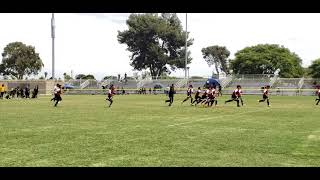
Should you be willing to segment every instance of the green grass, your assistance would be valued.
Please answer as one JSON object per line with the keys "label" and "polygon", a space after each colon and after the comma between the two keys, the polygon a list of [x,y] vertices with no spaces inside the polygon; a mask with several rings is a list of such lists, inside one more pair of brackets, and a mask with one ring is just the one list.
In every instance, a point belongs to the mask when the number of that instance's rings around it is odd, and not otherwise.
{"label": "green grass", "polygon": [[0,166],[320,166],[320,106],[315,106],[314,97],[293,97],[271,96],[271,103],[272,107],[268,108],[266,103],[258,103],[259,96],[244,96],[245,106],[237,108],[234,101],[226,105],[222,102],[230,96],[220,97],[218,106],[213,108],[194,107],[186,103],[182,105],[180,103],[185,96],[179,95],[175,97],[175,102],[171,108],[164,104],[165,95],[137,95],[115,96],[113,106],[108,109],[104,96],[93,95],[89,96],[82,96],[63,96],[63,102],[56,108],[52,107],[49,96],[44,96],[36,100],[0,100]]}

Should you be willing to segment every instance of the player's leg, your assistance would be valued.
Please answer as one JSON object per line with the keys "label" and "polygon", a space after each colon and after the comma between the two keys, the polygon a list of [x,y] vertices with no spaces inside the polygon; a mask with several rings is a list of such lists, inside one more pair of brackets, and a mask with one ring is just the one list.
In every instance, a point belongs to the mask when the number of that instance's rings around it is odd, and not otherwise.
{"label": "player's leg", "polygon": [[240,107],[239,102],[240,104],[240,100],[239,99],[235,99],[235,100],[237,103],[237,107]]}
{"label": "player's leg", "polygon": [[230,97],[232,98],[226,101],[225,100],[225,104],[231,102],[235,100],[235,97]]}
{"label": "player's leg", "polygon": [[242,107],[244,103],[243,104],[243,100],[241,96],[240,99]]}
{"label": "player's leg", "polygon": [[54,107],[55,106],[56,107],[60,99],[59,98],[57,94],[55,97],[55,101],[54,99],[55,103]]}
{"label": "player's leg", "polygon": [[263,102],[267,99],[266,98],[262,98],[264,99],[259,100],[259,102]]}
{"label": "player's leg", "polygon": [[269,98],[267,98],[267,103],[269,107],[270,105]]}
{"label": "player's leg", "polygon": [[111,106],[113,102],[113,101],[112,97],[109,97],[109,103],[110,101],[109,107],[111,107]]}
{"label": "player's leg", "polygon": [[190,97],[191,96],[187,96],[181,103],[183,103],[187,101]]}
{"label": "player's leg", "polygon": [[168,98],[170,98],[170,101],[169,106],[171,106],[173,102],[173,95],[172,95]]}

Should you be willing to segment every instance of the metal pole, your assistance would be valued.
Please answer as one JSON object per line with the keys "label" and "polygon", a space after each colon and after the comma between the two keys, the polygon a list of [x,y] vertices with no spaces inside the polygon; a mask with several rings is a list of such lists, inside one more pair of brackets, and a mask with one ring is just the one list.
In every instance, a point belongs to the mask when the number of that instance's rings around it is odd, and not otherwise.
{"label": "metal pole", "polygon": [[187,12],[186,14],[186,29],[185,42],[186,40],[185,45],[185,79],[187,79]]}
{"label": "metal pole", "polygon": [[55,41],[54,43],[55,35],[55,26],[54,13],[52,13],[51,25],[51,29],[52,45],[52,79],[55,79],[55,48],[54,50],[55,46]]}

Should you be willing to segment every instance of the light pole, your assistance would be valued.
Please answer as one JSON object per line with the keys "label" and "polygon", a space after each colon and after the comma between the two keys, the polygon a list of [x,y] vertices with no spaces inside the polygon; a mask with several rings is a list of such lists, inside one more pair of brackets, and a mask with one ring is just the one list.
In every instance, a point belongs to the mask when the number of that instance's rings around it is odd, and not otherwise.
{"label": "light pole", "polygon": [[54,50],[55,46],[55,41],[54,43],[55,35],[55,26],[54,13],[52,13],[51,24],[51,30],[52,46],[52,79],[55,79],[55,48]]}
{"label": "light pole", "polygon": [[185,41],[186,41],[185,44],[185,79],[187,79],[187,12],[186,14],[186,26]]}
{"label": "light pole", "polygon": [[187,67],[187,73],[188,71],[187,79],[189,80],[190,77],[189,74],[190,67]]}

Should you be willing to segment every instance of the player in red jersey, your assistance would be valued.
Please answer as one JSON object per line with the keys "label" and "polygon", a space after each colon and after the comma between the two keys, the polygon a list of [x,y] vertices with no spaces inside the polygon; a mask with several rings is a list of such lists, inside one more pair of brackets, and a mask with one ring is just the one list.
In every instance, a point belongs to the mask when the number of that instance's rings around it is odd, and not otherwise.
{"label": "player in red jersey", "polygon": [[193,91],[193,86],[191,85],[189,85],[189,87],[187,91],[187,95],[186,99],[184,99],[181,103],[181,104],[187,101],[187,100],[191,98],[191,105],[193,101],[192,95]]}
{"label": "player in red jersey", "polygon": [[215,98],[216,94],[216,90],[215,87],[209,87],[208,97],[206,103],[204,104],[208,104],[208,108],[209,106],[211,107],[215,101],[215,105],[217,105],[217,100]]}
{"label": "player in red jersey", "polygon": [[113,97],[116,93],[116,91],[113,85],[111,85],[108,91],[108,95],[107,93],[108,96],[106,100],[110,102],[109,106],[110,108],[113,102]]}
{"label": "player in red jersey", "polygon": [[263,99],[258,101],[261,102],[265,102],[263,101],[267,100],[268,107],[270,107],[269,96],[268,97],[269,93],[269,90],[270,86],[269,85],[265,87],[264,86],[263,95]]}
{"label": "player in red jersey", "polygon": [[318,97],[319,98],[314,101],[317,101],[316,105],[318,105],[320,101],[320,86],[318,86],[317,89],[316,94],[317,92]]}
{"label": "player in red jersey", "polygon": [[237,103],[237,107],[240,107],[239,103],[239,99],[241,96],[241,86],[239,85],[237,85],[237,87],[233,92],[231,96],[231,99],[226,101],[225,100],[225,104],[229,102],[236,101]]}

